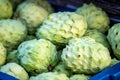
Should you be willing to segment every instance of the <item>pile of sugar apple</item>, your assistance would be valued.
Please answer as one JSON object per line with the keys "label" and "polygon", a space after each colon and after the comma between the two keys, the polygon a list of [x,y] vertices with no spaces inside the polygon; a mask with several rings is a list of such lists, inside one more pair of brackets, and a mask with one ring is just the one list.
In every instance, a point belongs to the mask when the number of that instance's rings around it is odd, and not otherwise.
{"label": "pile of sugar apple", "polygon": [[88,4],[85,4],[77,9],[75,12],[55,12],[51,5],[45,0],[0,0],[0,72],[6,73],[19,79],[20,80],[87,80],[99,72],[118,63],[120,59],[120,23],[117,23],[110,27],[110,20],[108,16],[105,11],[100,8],[92,3]]}

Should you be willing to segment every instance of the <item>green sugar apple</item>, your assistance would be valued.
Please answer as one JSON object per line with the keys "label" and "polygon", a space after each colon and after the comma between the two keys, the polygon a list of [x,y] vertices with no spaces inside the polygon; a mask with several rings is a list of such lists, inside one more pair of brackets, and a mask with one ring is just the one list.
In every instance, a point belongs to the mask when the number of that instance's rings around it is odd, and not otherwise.
{"label": "green sugar apple", "polygon": [[111,61],[110,66],[112,66],[120,62],[120,61],[115,58],[114,57]]}
{"label": "green sugar apple", "polygon": [[49,12],[47,13],[53,13],[54,11],[54,10],[47,0],[29,0],[27,1],[32,2],[42,7],[47,11]]}
{"label": "green sugar apple", "polygon": [[18,53],[19,51],[18,58],[20,59],[20,63],[26,70],[28,72],[32,75],[34,75],[44,72],[50,71],[52,68],[53,67],[56,65],[57,61],[57,52],[55,44],[54,46],[50,41],[43,39],[38,39],[40,40],[33,39],[35,40],[24,41],[26,42],[21,43],[19,47],[18,48]]}
{"label": "green sugar apple", "polygon": [[46,18],[48,14],[48,13],[45,9],[35,4],[36,3],[28,2],[27,1],[19,5],[14,15],[14,18],[20,20],[26,25],[28,29],[28,33],[30,34],[34,34],[36,30],[41,24],[45,17]]}
{"label": "green sugar apple", "polygon": [[95,29],[92,30],[88,29],[85,34],[85,36],[89,36],[91,38],[95,39],[95,41],[101,43],[102,44],[110,50],[111,50],[111,48],[106,36],[101,32]]}
{"label": "green sugar apple", "polygon": [[69,79],[65,74],[53,72],[46,72],[48,73],[43,73],[36,76],[29,77],[31,78],[28,80],[69,80]]}
{"label": "green sugar apple", "polygon": [[0,0],[0,19],[7,19],[11,17],[13,13],[13,8],[11,2],[8,0]]}
{"label": "green sugar apple", "polygon": [[14,50],[10,52],[9,52],[7,56],[7,63],[14,62],[19,64],[19,61],[17,57],[18,53],[18,50]]}
{"label": "green sugar apple", "polygon": [[19,65],[15,63],[6,63],[8,64],[4,65],[0,68],[0,72],[2,72],[8,74],[17,78],[20,80],[29,80],[29,78],[28,73],[23,69],[25,68],[23,68]]}
{"label": "green sugar apple", "polygon": [[20,21],[16,20],[6,19],[8,20],[0,20],[0,42],[2,42],[2,43],[7,49],[7,51],[11,51],[15,48],[23,41],[27,34],[26,26],[21,23]]}
{"label": "green sugar apple", "polygon": [[88,26],[88,28],[92,29],[96,29],[102,32],[104,32],[108,30],[109,29],[109,25],[110,21],[109,18],[105,12],[100,8],[91,3],[92,4],[85,4],[81,7],[76,10],[76,13],[80,15],[84,15],[82,16],[86,17],[87,22]]}
{"label": "green sugar apple", "polygon": [[54,13],[49,15],[43,22],[42,26],[40,26],[40,29],[39,27],[36,33],[36,36],[39,38],[44,38],[49,40],[58,46],[65,46],[71,38],[78,37],[79,37],[83,36],[87,28],[87,24],[85,20],[82,16],[80,16],[73,12],[57,12],[59,13]]}
{"label": "green sugar apple", "polygon": [[109,29],[107,37],[109,42],[111,46],[115,56],[119,59],[120,59],[120,23],[116,23],[118,24],[115,24]]}
{"label": "green sugar apple", "polygon": [[6,49],[0,41],[0,66],[4,64],[6,61]]}
{"label": "green sugar apple", "polygon": [[61,56],[62,60],[67,67],[69,69],[73,72],[75,73],[88,74],[93,74],[98,72],[104,69],[110,65],[111,59],[110,54],[108,49],[101,44],[97,42],[95,42],[95,40],[87,36],[85,37],[71,39],[66,47],[67,48],[64,48]]}
{"label": "green sugar apple", "polygon": [[60,62],[53,70],[54,72],[63,73],[67,75],[68,76],[70,76],[72,74],[71,71],[66,69],[66,66],[62,63],[64,62]]}
{"label": "green sugar apple", "polygon": [[70,79],[71,80],[89,80],[90,76],[82,74],[75,74],[71,76]]}

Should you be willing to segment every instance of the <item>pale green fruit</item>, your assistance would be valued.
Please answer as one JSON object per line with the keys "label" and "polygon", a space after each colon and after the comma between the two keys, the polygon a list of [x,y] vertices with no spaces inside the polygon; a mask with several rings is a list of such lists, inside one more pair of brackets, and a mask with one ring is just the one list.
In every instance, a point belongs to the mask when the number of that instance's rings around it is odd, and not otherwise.
{"label": "pale green fruit", "polygon": [[13,10],[12,5],[9,0],[0,0],[0,19],[7,19],[11,17],[13,13]]}
{"label": "pale green fruit", "polygon": [[50,4],[47,0],[29,0],[27,1],[32,2],[42,7],[47,11],[50,13],[53,13],[54,11],[54,10]]}
{"label": "pale green fruit", "polygon": [[52,72],[46,72],[48,73],[43,73],[36,76],[34,76],[30,77],[30,80],[69,80],[69,78],[64,74]]}
{"label": "pale green fruit", "polygon": [[115,58],[114,57],[111,61],[110,66],[112,66],[120,62],[120,61]]}
{"label": "pale green fruit", "polygon": [[58,46],[58,47],[65,46],[71,38],[78,37],[79,37],[83,36],[87,28],[87,24],[84,18],[83,17],[76,14],[72,12],[57,12],[59,13],[54,13],[49,15],[43,22],[42,26],[39,27],[41,28],[38,28],[36,35],[39,38],[44,38],[49,40]]}
{"label": "pale green fruit", "polygon": [[15,63],[6,63],[8,64],[4,65],[0,68],[0,72],[2,72],[8,74],[17,78],[20,80],[28,80],[29,78],[28,73],[23,69],[25,68],[23,68],[19,65]]}
{"label": "pale green fruit", "polygon": [[100,43],[106,47],[111,51],[111,48],[106,36],[101,32],[95,29],[92,30],[88,29],[85,34],[85,36],[89,36],[89,37],[94,39],[95,41]]}
{"label": "pale green fruit", "polygon": [[110,21],[109,18],[105,12],[100,8],[91,3],[92,4],[85,4],[81,7],[76,10],[76,13],[80,15],[84,15],[82,16],[86,17],[87,22],[88,26],[88,28],[92,29],[96,29],[102,32],[104,32],[108,30],[109,29],[109,25]]}
{"label": "pale green fruit", "polygon": [[15,18],[22,21],[27,27],[28,29],[29,34],[34,34],[36,30],[41,24],[44,19],[48,16],[48,12],[46,10],[39,6],[34,3],[29,2],[25,2],[21,4],[20,4],[17,9],[14,15],[14,19]]}
{"label": "pale green fruit", "polygon": [[5,20],[0,20],[0,42],[2,42],[2,43],[7,50],[7,51],[11,51],[17,47],[25,38],[27,34],[27,30],[25,25],[23,25],[20,21],[16,20],[9,19]]}
{"label": "pale green fruit", "polygon": [[4,64],[6,61],[6,49],[2,44],[0,41],[0,66]]}
{"label": "pale green fruit", "polygon": [[12,62],[18,63],[19,65],[19,61],[17,57],[18,53],[18,50],[14,50],[10,52],[9,52],[7,56],[7,63]]}
{"label": "pale green fruit", "polygon": [[71,76],[70,79],[71,80],[89,80],[90,76],[82,74],[75,74]]}
{"label": "pale green fruit", "polygon": [[57,62],[57,51],[55,45],[53,45],[50,41],[43,39],[38,39],[40,40],[33,39],[35,40],[24,41],[26,42],[21,43],[19,47],[18,48],[18,53],[19,51],[18,58],[20,59],[20,63],[26,70],[28,72],[32,75],[35,75],[43,72],[47,72],[47,71],[51,70],[51,68],[55,66]]}
{"label": "pale green fruit", "polygon": [[118,24],[115,24],[109,29],[107,37],[109,42],[111,46],[115,56],[119,59],[120,59],[120,23],[116,23]]}
{"label": "pale green fruit", "polygon": [[110,65],[111,59],[111,57],[108,49],[101,44],[97,42],[95,42],[95,40],[91,38],[86,36],[87,37],[75,38],[70,40],[68,46],[67,44],[66,48],[64,48],[61,56],[62,58],[62,60],[67,67],[68,69],[73,70],[71,71],[75,73],[88,74],[93,74],[101,71]]}
{"label": "pale green fruit", "polygon": [[67,74],[65,75],[70,76],[72,74],[70,70],[67,70],[65,64],[64,65],[61,61],[54,69],[53,71],[55,72]]}

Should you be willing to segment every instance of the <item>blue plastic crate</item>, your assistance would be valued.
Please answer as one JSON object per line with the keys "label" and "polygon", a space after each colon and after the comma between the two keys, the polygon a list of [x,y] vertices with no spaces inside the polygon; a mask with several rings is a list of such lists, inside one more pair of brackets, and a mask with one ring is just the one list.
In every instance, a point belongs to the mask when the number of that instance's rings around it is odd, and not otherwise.
{"label": "blue plastic crate", "polygon": [[99,73],[89,79],[90,80],[120,80],[120,63],[119,63],[115,65],[106,69]]}
{"label": "blue plastic crate", "polygon": [[0,72],[0,80],[20,80],[16,78],[7,74]]}

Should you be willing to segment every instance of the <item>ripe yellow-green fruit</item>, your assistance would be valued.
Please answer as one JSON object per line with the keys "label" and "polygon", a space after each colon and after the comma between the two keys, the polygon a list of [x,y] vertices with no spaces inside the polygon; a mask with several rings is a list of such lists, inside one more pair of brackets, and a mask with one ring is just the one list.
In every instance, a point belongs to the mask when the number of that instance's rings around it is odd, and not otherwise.
{"label": "ripe yellow-green fruit", "polygon": [[87,21],[88,27],[90,29],[96,29],[104,33],[106,31],[109,29],[109,25],[110,21],[108,16],[105,11],[104,11],[99,7],[95,6],[95,5],[91,3],[89,4],[85,4],[81,7],[76,10],[76,13],[85,17]]}
{"label": "ripe yellow-green fruit", "polygon": [[7,54],[6,53],[6,49],[0,41],[0,66],[4,64],[6,62],[6,58]]}
{"label": "ripe yellow-green fruit", "polygon": [[87,24],[85,19],[83,18],[85,17],[80,16],[77,14],[73,12],[57,12],[59,13],[54,13],[49,15],[43,22],[42,26],[39,27],[36,33],[36,36],[39,38],[43,38],[49,40],[53,43],[57,45],[58,47],[65,46],[71,38],[78,37],[79,37],[83,36],[85,32],[87,29]]}
{"label": "ripe yellow-green fruit", "polygon": [[103,45],[111,51],[111,48],[106,36],[107,35],[105,35],[101,32],[95,29],[92,30],[88,29],[84,35],[84,36],[88,36],[93,39],[97,42],[101,43]]}
{"label": "ripe yellow-green fruit", "polygon": [[13,8],[11,2],[8,0],[0,0],[0,19],[7,19],[11,17],[13,13]]}
{"label": "ripe yellow-green fruit", "polygon": [[28,33],[30,34],[34,34],[36,30],[41,24],[44,19],[48,16],[48,12],[43,8],[34,3],[26,1],[24,2],[18,6],[18,7],[14,15],[14,18],[18,20],[20,20],[26,25],[28,29]]}
{"label": "ripe yellow-green fruit", "polygon": [[27,30],[25,25],[23,25],[21,21],[9,19],[5,20],[0,20],[0,41],[7,50],[8,52],[13,50],[13,49],[17,48],[18,45],[23,41],[24,41],[25,38],[27,34]]}
{"label": "ripe yellow-green fruit", "polygon": [[28,0],[28,2],[32,2],[42,7],[47,11],[49,12],[47,13],[53,13],[54,11],[54,10],[50,4],[47,0]]}
{"label": "ripe yellow-green fruit", "polygon": [[86,36],[87,37],[75,38],[71,39],[66,47],[67,48],[64,48],[61,56],[62,58],[63,63],[67,66],[67,68],[71,70],[71,71],[75,73],[88,74],[94,74],[101,71],[102,70],[106,68],[110,65],[111,61],[111,57],[108,49],[101,44],[97,42],[95,42],[95,40],[91,38]]}
{"label": "ripe yellow-green fruit", "polygon": [[19,45],[18,49],[19,55],[18,53],[18,58],[20,61],[20,63],[26,70],[28,72],[32,75],[36,75],[43,72],[51,71],[53,67],[57,64],[57,53],[56,46],[51,43],[50,41],[43,39],[38,39],[40,40],[35,39],[33,40],[31,40],[23,42]]}
{"label": "ripe yellow-green fruit", "polygon": [[111,46],[115,56],[119,59],[120,59],[120,23],[116,23],[118,24],[115,24],[109,29],[107,37],[109,42]]}

